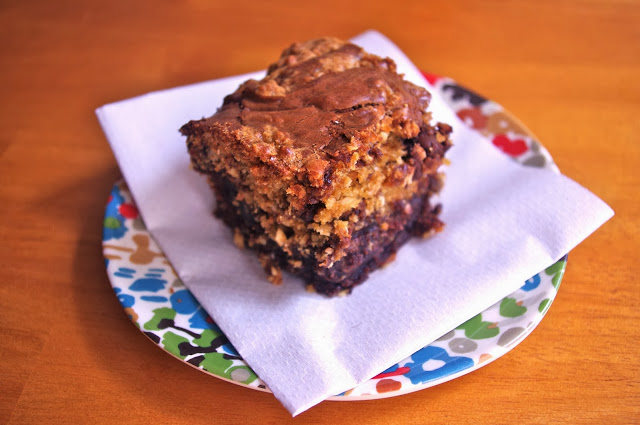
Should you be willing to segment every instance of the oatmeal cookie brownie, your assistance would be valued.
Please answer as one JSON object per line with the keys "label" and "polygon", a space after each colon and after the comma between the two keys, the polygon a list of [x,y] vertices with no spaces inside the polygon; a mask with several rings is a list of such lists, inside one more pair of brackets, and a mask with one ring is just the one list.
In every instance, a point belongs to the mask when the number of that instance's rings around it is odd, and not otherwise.
{"label": "oatmeal cookie brownie", "polygon": [[224,99],[223,104],[213,116],[185,124],[182,128],[194,168],[207,176],[216,196],[216,215],[233,229],[235,244],[255,250],[271,282],[278,283],[283,269],[302,277],[312,290],[328,295],[349,292],[373,271],[392,259],[396,251],[412,236],[422,236],[441,229],[444,224],[437,218],[441,206],[432,204],[431,199],[441,188],[442,180],[438,170],[450,145],[451,126],[440,123],[432,125],[428,107],[431,96],[426,90],[404,80],[392,60],[369,54],[356,45],[333,38],[324,38],[291,45],[271,67],[261,81],[249,80]]}

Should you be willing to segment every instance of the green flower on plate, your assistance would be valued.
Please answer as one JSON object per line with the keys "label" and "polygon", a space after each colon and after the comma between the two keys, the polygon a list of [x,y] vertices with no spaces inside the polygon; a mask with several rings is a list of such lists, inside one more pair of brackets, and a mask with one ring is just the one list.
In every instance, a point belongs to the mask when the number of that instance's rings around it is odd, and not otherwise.
{"label": "green flower on plate", "polygon": [[508,297],[503,299],[500,305],[499,311],[501,316],[513,318],[523,315],[527,310],[527,308],[518,303],[515,298],[510,298]]}
{"label": "green flower on plate", "polygon": [[545,270],[545,273],[550,276],[553,276],[552,280],[552,284],[557,291],[557,289],[562,278],[566,267],[566,263],[565,259],[561,259],[561,260],[550,266]]}
{"label": "green flower on plate", "polygon": [[183,360],[186,356],[182,355],[179,348],[180,344],[185,343],[189,343],[187,338],[178,335],[170,331],[165,333],[162,340],[162,344],[167,351]]}
{"label": "green flower on plate", "polygon": [[149,321],[144,324],[144,329],[149,330],[159,330],[166,329],[168,326],[162,321],[171,321],[172,325],[176,315],[176,311],[170,308],[165,307],[153,310],[154,315]]}
{"label": "green flower on plate", "polygon": [[478,315],[469,320],[458,327],[457,329],[464,329],[466,338],[475,339],[483,339],[490,338],[494,337],[499,334],[499,329],[496,323],[487,322],[482,320],[482,314],[478,314]]}

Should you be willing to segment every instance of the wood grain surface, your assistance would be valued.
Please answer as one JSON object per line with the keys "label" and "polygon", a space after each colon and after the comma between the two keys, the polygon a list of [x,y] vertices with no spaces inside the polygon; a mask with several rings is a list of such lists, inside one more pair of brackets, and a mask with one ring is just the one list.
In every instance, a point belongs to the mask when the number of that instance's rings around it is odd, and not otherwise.
{"label": "wood grain surface", "polygon": [[[377,424],[640,423],[639,219],[640,155],[640,2],[617,0],[554,1],[548,0],[441,2],[324,1],[318,2],[168,0],[122,1],[39,1],[1,0],[0,11],[0,423],[75,424],[129,423],[133,424],[368,423]],[[546,146],[563,172],[606,200],[617,215],[572,252],[560,292],[546,318],[529,338],[501,359],[477,371],[436,387],[395,398],[358,402],[324,402],[293,419],[271,395],[226,383],[179,362],[148,341],[126,318],[108,282],[101,253],[101,228],[106,197],[120,172],[94,114],[95,107],[146,92],[265,68],[291,42],[327,34],[347,38],[372,27],[390,36],[423,70],[451,77],[502,104],[524,122]]]}

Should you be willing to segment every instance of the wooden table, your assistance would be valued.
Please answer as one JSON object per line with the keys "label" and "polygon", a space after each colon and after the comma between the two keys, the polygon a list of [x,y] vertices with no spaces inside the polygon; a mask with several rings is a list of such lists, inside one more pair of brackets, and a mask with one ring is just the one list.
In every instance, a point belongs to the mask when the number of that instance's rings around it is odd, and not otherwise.
{"label": "wooden table", "polygon": [[[640,149],[640,3],[624,0],[479,2],[363,2],[359,4],[333,0],[302,7],[303,2],[210,2],[205,0],[116,2],[5,1],[0,4],[0,263],[0,423],[142,423],[378,423],[640,423],[639,225]],[[544,321],[535,332],[505,357],[471,374],[439,386],[400,397],[367,402],[325,402],[293,419],[271,395],[232,385],[192,369],[158,349],[134,328],[121,309],[106,278],[101,252],[101,228],[106,197],[120,173],[93,111],[99,105],[151,91],[265,68],[289,42],[327,34],[347,38],[369,28],[378,29],[395,41],[424,70],[449,76],[503,104],[537,134],[564,173],[593,191],[612,206],[617,215],[572,252],[560,293]]]}

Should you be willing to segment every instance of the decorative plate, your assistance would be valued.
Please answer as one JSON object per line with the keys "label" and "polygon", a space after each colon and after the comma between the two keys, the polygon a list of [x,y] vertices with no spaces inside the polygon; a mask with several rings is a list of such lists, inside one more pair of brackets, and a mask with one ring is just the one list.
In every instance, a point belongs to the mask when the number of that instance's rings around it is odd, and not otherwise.
{"label": "decorative plate", "polygon": [[[114,184],[106,209],[103,232],[103,249],[108,276],[120,303],[131,320],[146,336],[170,354],[199,369],[222,379],[254,389],[269,391],[260,379],[243,360],[220,330],[181,281],[147,230],[124,182]],[[566,266],[566,257],[527,280],[520,289],[425,347],[359,386],[329,399],[347,401],[395,396],[419,390],[445,382],[484,366],[509,351],[527,336],[543,318],[555,296]],[[439,91],[449,105],[466,124],[489,138],[496,147],[522,165],[544,168],[558,172],[549,154],[526,128],[499,105],[457,84],[453,80],[424,73],[432,91]]]}

